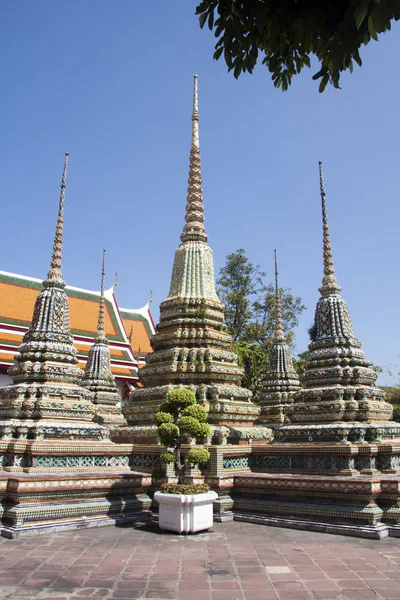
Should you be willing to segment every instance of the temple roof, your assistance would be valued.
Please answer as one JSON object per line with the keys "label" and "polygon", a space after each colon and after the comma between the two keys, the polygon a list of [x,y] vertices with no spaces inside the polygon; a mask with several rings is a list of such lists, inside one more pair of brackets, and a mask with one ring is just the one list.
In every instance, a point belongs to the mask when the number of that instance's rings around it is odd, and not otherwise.
{"label": "temple roof", "polygon": [[[137,380],[137,354],[140,348],[141,359],[138,366],[144,366],[143,355],[151,351],[150,337],[155,331],[148,303],[140,309],[119,309],[113,287],[105,291],[105,333],[110,343],[112,371],[116,378]],[[0,271],[0,368],[10,366],[24,335],[31,323],[33,310],[38,293],[43,287],[41,279]],[[65,290],[69,299],[71,332],[73,336],[80,368],[85,368],[87,355],[97,333],[100,291],[92,291],[66,285]]]}

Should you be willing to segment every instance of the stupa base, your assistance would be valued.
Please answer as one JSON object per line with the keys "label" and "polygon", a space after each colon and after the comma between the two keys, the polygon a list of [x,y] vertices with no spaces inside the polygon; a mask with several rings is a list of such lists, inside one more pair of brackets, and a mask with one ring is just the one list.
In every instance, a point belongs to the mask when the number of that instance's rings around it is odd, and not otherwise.
{"label": "stupa base", "polygon": [[58,440],[62,443],[65,440],[78,439],[90,441],[99,441],[108,440],[109,436],[109,432],[107,428],[92,421],[82,421],[70,419],[7,419],[5,420],[0,420],[0,440],[7,440],[11,442],[26,440]]}
{"label": "stupa base", "polygon": [[316,531],[376,539],[381,539],[390,535],[399,536],[400,515],[388,515],[381,503],[385,501],[382,491],[385,483],[399,484],[400,477],[380,476],[346,478],[334,476],[329,477],[300,475],[267,475],[253,474],[235,475],[231,496],[234,503],[233,508],[234,519],[268,525]]}
{"label": "stupa base", "polygon": [[229,444],[233,445],[238,444],[266,443],[272,441],[273,437],[273,431],[268,427],[260,426],[233,425],[228,424],[224,425],[211,425],[211,430],[210,443],[214,445],[222,445]]}
{"label": "stupa base", "polygon": [[108,440],[102,441],[94,441],[77,439],[55,440],[28,440],[24,439],[6,440],[2,439],[0,443],[0,469],[7,472],[46,473],[57,473],[65,471],[72,473],[97,469],[102,470],[113,469],[130,470],[133,463],[132,446],[128,444],[114,444]]}
{"label": "stupa base", "polygon": [[241,521],[263,525],[317,532],[343,535],[373,539],[382,539],[388,537],[392,528],[382,525],[373,527],[363,526],[358,526],[339,524],[333,524],[326,522],[319,522],[303,520],[299,520],[292,518],[279,518],[235,512],[233,520],[237,521]]}
{"label": "stupa base", "polygon": [[23,535],[30,535],[76,529],[84,529],[112,524],[117,525],[150,521],[151,517],[150,509],[151,501],[146,492],[151,484],[151,477],[135,472],[127,473],[94,471],[83,474],[69,473],[64,475],[34,474],[20,474],[1,479],[3,512],[0,527],[1,537],[13,538]]}
{"label": "stupa base", "polygon": [[288,442],[356,442],[370,442],[372,443],[400,439],[400,423],[391,421],[385,422],[378,422],[340,422],[309,424],[295,424],[285,425],[275,431],[274,438],[277,443]]}
{"label": "stupa base", "polygon": [[110,434],[111,441],[117,444],[125,444],[129,443],[134,444],[151,444],[149,445],[159,444],[157,432],[157,427],[154,425],[130,425],[126,426],[111,429]]}
{"label": "stupa base", "polygon": [[[219,425],[211,424],[211,434],[206,443],[214,445],[234,444],[250,444],[258,442],[267,443],[273,440],[273,433],[270,428],[262,426],[253,426],[229,424]],[[110,431],[111,440],[116,443],[127,443],[143,445],[152,444],[159,444],[156,425],[133,425],[123,427],[115,428]]]}

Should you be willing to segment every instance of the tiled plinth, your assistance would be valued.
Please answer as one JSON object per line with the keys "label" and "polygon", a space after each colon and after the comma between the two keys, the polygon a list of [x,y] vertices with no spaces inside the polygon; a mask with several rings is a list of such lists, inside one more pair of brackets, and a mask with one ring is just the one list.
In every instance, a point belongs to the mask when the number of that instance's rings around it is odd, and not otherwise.
{"label": "tiled plinth", "polygon": [[97,471],[92,473],[48,475],[30,474],[16,474],[8,478],[3,495],[3,510],[1,530],[1,536],[12,538],[22,535],[42,533],[72,529],[81,529],[111,524],[117,524],[149,520],[151,500],[146,493],[151,484],[151,477],[138,473],[115,473]]}
{"label": "tiled plinth", "polygon": [[235,519],[268,525],[284,527],[378,539],[396,534],[400,516],[396,511],[390,513],[381,507],[382,502],[388,502],[387,496],[381,492],[389,484],[398,487],[400,478],[395,476],[355,476],[351,478],[334,476],[290,475],[266,475],[249,473],[235,475],[233,489],[231,495],[234,502],[233,511]]}

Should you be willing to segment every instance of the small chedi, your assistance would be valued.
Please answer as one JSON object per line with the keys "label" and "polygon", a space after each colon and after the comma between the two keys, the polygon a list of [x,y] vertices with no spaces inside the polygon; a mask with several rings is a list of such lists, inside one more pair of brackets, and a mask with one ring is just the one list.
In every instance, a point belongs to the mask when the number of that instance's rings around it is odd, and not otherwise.
{"label": "small chedi", "polygon": [[320,290],[321,296],[317,304],[308,361],[303,381],[304,388],[295,393],[295,401],[287,410],[291,425],[283,429],[281,439],[287,437],[294,439],[334,439],[344,441],[376,441],[380,439],[396,437],[400,434],[400,425],[389,421],[392,415],[392,406],[384,400],[384,392],[374,385],[377,375],[371,367],[371,363],[365,360],[361,345],[354,335],[347,305],[340,295],[341,290],[335,277],[327,214],[325,190],[321,163],[319,163],[320,175],[320,188],[322,204],[324,276]]}
{"label": "small chedi", "polygon": [[96,440],[104,440],[109,437],[107,429],[93,422],[94,407],[91,401],[92,393],[80,385],[82,371],[77,365],[77,359],[70,328],[68,299],[64,289],[66,284],[63,280],[61,268],[65,195],[68,155],[66,153],[62,179],[58,216],[50,270],[36,301],[31,324],[15,357],[15,364],[8,371],[14,383],[0,389],[0,434],[2,438],[37,439],[77,438]]}
{"label": "small chedi", "polygon": [[299,389],[300,385],[299,379],[296,371],[294,367],[291,352],[283,331],[282,314],[282,309],[278,277],[278,268],[276,250],[275,251],[275,333],[273,341],[269,354],[269,362],[268,369],[263,380],[261,389],[258,395],[258,400],[261,410],[258,423],[272,427],[278,427],[289,422],[286,413],[286,409],[293,404],[294,394]]}
{"label": "small chedi", "polygon": [[[398,537],[400,533],[399,484],[400,458],[400,424],[391,422],[392,407],[384,401],[383,392],[374,386],[376,374],[364,357],[360,342],[355,338],[346,304],[340,295],[340,289],[335,278],[326,209],[326,200],[320,163],[320,185],[322,201],[324,275],[316,310],[303,387],[293,391],[292,401],[283,408],[290,422],[274,428],[274,439],[269,445],[253,446],[251,455],[246,461],[252,472],[235,475],[231,493],[235,520],[358,536],[379,539],[389,535]],[[261,419],[270,418],[270,402],[277,400],[278,396],[269,396],[270,382],[275,380],[270,367],[263,389]]]}
{"label": "small chedi", "polygon": [[197,401],[207,408],[209,422],[213,431],[213,443],[237,440],[249,437],[269,437],[271,430],[252,427],[260,409],[251,401],[251,392],[240,386],[243,370],[238,366],[237,355],[230,350],[232,340],[226,329],[224,321],[224,305],[219,299],[215,288],[213,258],[204,223],[204,213],[201,182],[197,77],[195,75],[189,178],[185,222],[181,238],[182,243],[176,250],[168,298],[160,306],[160,320],[152,340],[153,353],[148,356],[146,365],[139,374],[144,387],[133,392],[129,402],[123,410],[128,423],[133,427],[119,432],[120,439],[127,435],[135,441],[156,441],[154,417],[170,390],[180,386],[188,387],[196,393]]}
{"label": "small chedi", "polygon": [[120,397],[117,390],[116,382],[111,370],[109,343],[105,334],[104,315],[105,310],[104,295],[105,263],[106,252],[104,249],[103,256],[101,283],[101,289],[97,333],[96,339],[89,352],[84,375],[80,384],[92,392],[92,401],[95,406],[95,412],[94,421],[109,428],[126,425],[126,422],[122,414],[120,407]]}
{"label": "small chedi", "polygon": [[98,337],[90,355],[83,386],[82,381],[83,372],[77,365],[77,358],[70,329],[69,306],[61,271],[64,206],[68,155],[66,154],[62,182],[57,225],[50,271],[36,300],[32,321],[15,358],[15,364],[9,371],[14,383],[0,389],[0,465],[3,474],[0,480],[0,536],[11,537],[26,534],[146,520],[150,517],[149,508],[152,502],[146,493],[152,478],[132,470],[132,449],[130,445],[115,444],[109,440],[110,424],[120,424],[113,382],[109,375],[109,355],[102,321],[104,313],[104,267],[102,281]]}

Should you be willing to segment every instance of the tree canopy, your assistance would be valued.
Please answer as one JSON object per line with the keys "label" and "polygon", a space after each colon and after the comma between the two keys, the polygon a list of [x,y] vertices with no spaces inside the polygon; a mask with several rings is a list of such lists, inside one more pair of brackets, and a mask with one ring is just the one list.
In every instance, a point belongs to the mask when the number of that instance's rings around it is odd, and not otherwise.
{"label": "tree canopy", "polygon": [[[260,387],[262,379],[268,367],[269,351],[275,332],[275,290],[274,285],[265,283],[266,275],[258,265],[254,265],[247,257],[244,249],[239,249],[227,256],[225,265],[221,268],[217,284],[218,295],[225,304],[225,321],[229,332],[232,336],[234,341],[234,349],[239,357],[239,361],[245,372],[242,384],[256,393]],[[280,288],[282,311],[283,328],[288,342],[293,344],[294,336],[293,328],[298,325],[298,317],[305,308],[300,297],[293,296],[290,291]]]}
{"label": "tree canopy", "polygon": [[304,67],[310,67],[312,55],[319,61],[319,68],[313,76],[313,80],[320,80],[319,91],[323,91],[328,83],[339,89],[340,75],[346,70],[353,71],[354,62],[361,66],[360,48],[373,40],[378,41],[378,34],[391,29],[391,21],[400,19],[400,0],[202,0],[196,9],[202,29],[206,24],[218,40],[215,47],[214,58],[218,60],[222,55],[230,72],[237,78],[246,71],[252,73],[259,59],[269,70],[275,87],[287,90],[292,81],[293,76],[301,72]]}

